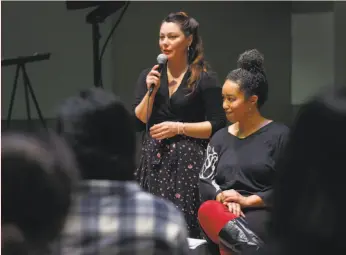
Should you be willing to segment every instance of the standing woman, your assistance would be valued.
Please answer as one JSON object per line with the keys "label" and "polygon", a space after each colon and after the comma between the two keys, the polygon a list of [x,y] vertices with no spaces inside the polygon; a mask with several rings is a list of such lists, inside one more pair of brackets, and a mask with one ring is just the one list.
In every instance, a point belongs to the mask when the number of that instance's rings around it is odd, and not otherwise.
{"label": "standing woman", "polygon": [[[159,45],[162,53],[166,55],[168,60],[161,73],[157,71],[158,65],[143,71],[138,78],[135,102],[133,106],[139,130],[143,130],[148,123],[148,134],[143,141],[139,167],[136,172],[136,178],[142,187],[151,193],[165,198],[171,201],[184,213],[190,237],[199,237],[200,233],[197,218],[197,212],[200,204],[198,184],[198,176],[203,163],[204,153],[210,137],[218,130],[226,125],[226,119],[222,107],[221,89],[215,73],[208,72],[204,58],[202,42],[198,32],[199,26],[197,21],[183,12],[169,14],[162,22],[160,30]],[[156,85],[150,98],[148,90],[152,84]]]}

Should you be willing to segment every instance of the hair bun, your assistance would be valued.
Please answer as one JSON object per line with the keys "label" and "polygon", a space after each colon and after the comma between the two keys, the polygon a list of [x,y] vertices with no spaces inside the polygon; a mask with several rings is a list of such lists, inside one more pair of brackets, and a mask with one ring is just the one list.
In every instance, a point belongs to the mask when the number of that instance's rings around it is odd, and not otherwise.
{"label": "hair bun", "polygon": [[241,68],[249,71],[253,73],[257,73],[260,72],[264,74],[264,57],[262,53],[261,53],[256,49],[252,49],[246,51],[239,56],[237,63],[238,68]]}

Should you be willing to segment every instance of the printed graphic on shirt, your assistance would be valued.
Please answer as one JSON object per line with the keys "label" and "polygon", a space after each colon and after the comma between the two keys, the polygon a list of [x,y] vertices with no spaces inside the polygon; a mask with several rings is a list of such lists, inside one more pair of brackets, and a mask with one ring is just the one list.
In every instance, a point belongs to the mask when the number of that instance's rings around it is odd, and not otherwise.
{"label": "printed graphic on shirt", "polygon": [[205,161],[203,165],[202,169],[200,173],[200,179],[208,181],[213,185],[217,192],[220,188],[215,181],[216,170],[216,166],[218,161],[218,155],[215,151],[215,150],[212,146],[208,145],[206,152],[206,156]]}
{"label": "printed graphic on shirt", "polygon": [[206,156],[205,161],[203,165],[202,170],[200,173],[200,178],[203,179],[210,179],[213,177],[214,177],[216,170],[216,164],[218,160],[218,155],[215,151],[214,148],[209,145],[208,146],[206,152]]}

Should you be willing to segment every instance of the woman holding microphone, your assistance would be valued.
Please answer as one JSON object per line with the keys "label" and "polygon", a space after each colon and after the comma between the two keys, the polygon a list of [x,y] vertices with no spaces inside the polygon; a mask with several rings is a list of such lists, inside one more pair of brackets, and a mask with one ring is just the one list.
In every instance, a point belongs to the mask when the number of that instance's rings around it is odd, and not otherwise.
{"label": "woman holding microphone", "polygon": [[[136,96],[133,107],[137,120],[139,129],[149,128],[148,135],[144,138],[139,167],[136,172],[136,178],[143,188],[149,192],[167,199],[171,201],[184,213],[190,237],[200,237],[200,232],[197,220],[197,213],[200,203],[198,184],[198,178],[203,162],[205,150],[209,140],[213,133],[226,125],[226,118],[222,108],[221,88],[217,79],[216,74],[209,71],[204,58],[202,42],[198,32],[199,26],[197,21],[183,12],[169,14],[161,23],[159,45],[162,53],[166,55],[168,60],[162,69],[161,73],[157,70],[159,66],[144,70],[139,76],[137,83]],[[154,87],[152,94],[148,92],[153,83]]]}

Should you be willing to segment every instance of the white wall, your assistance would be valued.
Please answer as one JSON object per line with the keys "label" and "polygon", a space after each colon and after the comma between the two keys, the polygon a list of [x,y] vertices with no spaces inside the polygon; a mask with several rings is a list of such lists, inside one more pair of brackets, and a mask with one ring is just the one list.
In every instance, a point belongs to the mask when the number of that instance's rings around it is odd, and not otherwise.
{"label": "white wall", "polygon": [[308,98],[316,93],[322,87],[328,84],[332,84],[334,80],[334,12],[322,12],[320,13],[292,14],[292,24],[291,28],[292,34],[292,62],[291,85],[291,99],[293,105],[298,105],[302,103]]}
{"label": "white wall", "polygon": [[[92,34],[90,25],[85,22],[85,16],[91,9],[71,11],[66,10],[64,1],[54,2],[1,2],[2,42],[2,58],[31,55],[36,52],[51,52],[51,60],[27,64],[27,70],[42,111],[45,118],[55,118],[54,108],[62,99],[75,93],[80,89],[93,86]],[[6,118],[15,71],[15,67],[1,67],[1,97],[2,119]],[[26,119],[26,112],[22,79],[20,76],[13,112],[13,119]],[[103,60],[103,77],[105,88],[111,89],[111,42]],[[112,19],[108,18],[101,26],[101,33],[105,41]],[[32,110],[33,118],[37,118],[36,111]]]}
{"label": "white wall", "polygon": [[345,30],[346,18],[346,2],[339,1],[334,3],[334,20],[335,26],[334,24],[335,42],[334,54],[335,78],[335,82],[336,86],[342,87],[342,86],[346,87],[346,34]]}

